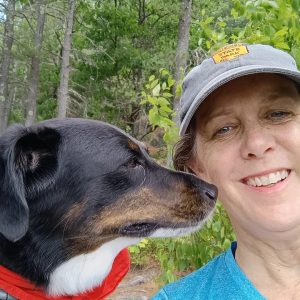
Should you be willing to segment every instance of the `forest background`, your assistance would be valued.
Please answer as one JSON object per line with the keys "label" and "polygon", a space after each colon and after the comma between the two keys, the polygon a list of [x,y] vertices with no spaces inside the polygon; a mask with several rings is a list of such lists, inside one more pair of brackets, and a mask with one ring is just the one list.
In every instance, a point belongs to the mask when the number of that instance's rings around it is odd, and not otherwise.
{"label": "forest background", "polygon": [[[35,0],[1,0],[0,8],[0,134],[13,122],[29,125],[41,120],[57,117],[80,117],[107,121],[121,128],[147,144],[151,153],[161,164],[169,165],[171,149],[178,138],[177,111],[181,90],[180,85],[184,74],[222,45],[238,42],[271,44],[292,54],[300,67],[300,0],[180,0],[104,0],[100,1],[86,0]],[[189,237],[173,239],[145,239],[138,245],[130,248],[133,264],[142,266],[154,260],[161,265],[161,283],[171,282],[183,273],[194,270],[228,247],[234,236],[230,223],[222,207],[219,203],[214,216],[201,231]]]}

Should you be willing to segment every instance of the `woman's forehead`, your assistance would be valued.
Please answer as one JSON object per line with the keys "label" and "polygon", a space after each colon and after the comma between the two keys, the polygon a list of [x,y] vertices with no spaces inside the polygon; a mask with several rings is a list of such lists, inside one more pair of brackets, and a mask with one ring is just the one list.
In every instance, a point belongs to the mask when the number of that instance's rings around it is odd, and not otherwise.
{"label": "woman's forehead", "polygon": [[265,104],[273,102],[277,99],[281,99],[283,97],[298,97],[299,95],[295,83],[290,79],[286,77],[274,74],[254,74],[238,78],[233,80],[219,88],[207,97],[207,98],[198,109],[197,114],[197,119],[207,117],[213,114],[219,114],[229,110],[233,105],[233,107],[238,103],[246,102],[251,104],[253,99],[255,98]]}

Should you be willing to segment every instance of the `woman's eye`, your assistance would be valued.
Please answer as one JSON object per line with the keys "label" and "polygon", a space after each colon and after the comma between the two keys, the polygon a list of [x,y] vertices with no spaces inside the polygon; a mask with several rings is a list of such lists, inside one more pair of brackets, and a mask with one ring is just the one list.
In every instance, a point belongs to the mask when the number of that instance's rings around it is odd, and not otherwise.
{"label": "woman's eye", "polygon": [[286,118],[291,116],[291,113],[286,111],[274,111],[268,114],[268,118],[272,120],[279,120],[286,119]]}
{"label": "woman's eye", "polygon": [[221,136],[227,134],[232,128],[232,126],[225,126],[220,128],[215,132],[214,136]]}

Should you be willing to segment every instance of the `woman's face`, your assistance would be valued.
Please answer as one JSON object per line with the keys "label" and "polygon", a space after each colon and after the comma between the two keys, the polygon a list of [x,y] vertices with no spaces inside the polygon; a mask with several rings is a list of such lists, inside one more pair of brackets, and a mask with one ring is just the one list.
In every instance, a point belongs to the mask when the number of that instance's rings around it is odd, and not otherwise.
{"label": "woman's face", "polygon": [[257,74],[243,77],[232,81],[214,92],[200,107],[196,116],[196,159],[191,162],[191,166],[198,176],[216,185],[219,190],[219,198],[225,207],[237,232],[241,230],[265,237],[265,233],[280,232],[300,229],[300,97],[294,84],[291,80],[274,74]]}

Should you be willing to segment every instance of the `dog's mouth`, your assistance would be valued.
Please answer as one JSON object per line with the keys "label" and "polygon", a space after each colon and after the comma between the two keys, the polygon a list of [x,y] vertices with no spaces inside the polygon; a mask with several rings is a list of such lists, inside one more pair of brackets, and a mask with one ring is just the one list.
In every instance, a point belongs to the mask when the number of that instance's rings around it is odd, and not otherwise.
{"label": "dog's mouth", "polygon": [[211,212],[201,221],[183,224],[160,224],[152,222],[137,222],[125,225],[119,230],[119,234],[123,236],[143,238],[148,237],[169,237],[184,236],[193,232],[201,228],[206,221],[212,214]]}
{"label": "dog's mouth", "polygon": [[122,235],[133,237],[142,237],[149,236],[156,228],[157,230],[158,225],[157,223],[145,222],[136,222],[138,223],[134,223],[123,226],[120,230],[119,233]]}

